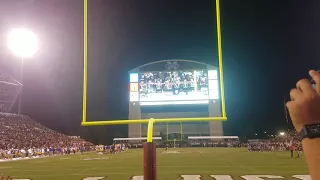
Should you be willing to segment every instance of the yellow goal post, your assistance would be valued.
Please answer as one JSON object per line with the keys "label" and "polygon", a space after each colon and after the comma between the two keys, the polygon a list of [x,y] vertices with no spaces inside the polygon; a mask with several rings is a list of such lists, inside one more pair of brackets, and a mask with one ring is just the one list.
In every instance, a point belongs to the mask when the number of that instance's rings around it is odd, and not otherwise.
{"label": "yellow goal post", "polygon": [[216,4],[216,20],[217,34],[218,58],[219,70],[220,90],[222,117],[206,117],[184,118],[174,118],[152,119],[147,119],[125,120],[103,120],[87,121],[87,77],[88,71],[87,73],[88,57],[88,0],[83,0],[83,10],[84,14],[83,31],[84,32],[83,37],[84,42],[83,63],[83,100],[82,117],[82,121],[81,126],[90,126],[113,125],[127,124],[142,123],[148,123],[147,142],[152,142],[153,128],[153,124],[156,123],[182,122],[188,122],[211,121],[223,121],[227,120],[225,100],[224,89],[223,69],[222,52],[221,30],[220,21],[220,0],[215,0]]}

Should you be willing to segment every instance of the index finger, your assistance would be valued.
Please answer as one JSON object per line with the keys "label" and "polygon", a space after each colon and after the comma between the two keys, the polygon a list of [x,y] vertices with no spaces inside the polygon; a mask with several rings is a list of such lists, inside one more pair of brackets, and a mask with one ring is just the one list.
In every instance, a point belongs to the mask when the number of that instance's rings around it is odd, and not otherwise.
{"label": "index finger", "polygon": [[296,85],[297,89],[301,90],[302,94],[307,95],[313,94],[314,93],[314,89],[313,89],[311,84],[309,80],[305,79],[301,79],[303,80],[298,81]]}

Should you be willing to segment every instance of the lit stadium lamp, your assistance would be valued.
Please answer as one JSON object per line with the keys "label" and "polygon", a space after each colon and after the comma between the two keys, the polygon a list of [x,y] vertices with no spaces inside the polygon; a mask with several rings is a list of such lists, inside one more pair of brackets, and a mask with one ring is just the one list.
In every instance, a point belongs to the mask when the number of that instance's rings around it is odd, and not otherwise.
{"label": "lit stadium lamp", "polygon": [[11,51],[17,56],[22,58],[29,57],[33,56],[36,52],[38,48],[38,42],[36,37],[34,33],[31,31],[27,29],[12,29],[8,36],[8,46]]}
{"label": "lit stadium lamp", "polygon": [[[8,46],[11,51],[17,56],[21,58],[20,77],[20,83],[23,84],[22,82],[23,78],[23,62],[25,57],[30,57],[34,55],[37,52],[38,48],[38,43],[37,39],[35,35],[31,30],[23,28],[15,28],[17,29],[12,29],[10,33],[8,35]],[[22,86],[21,86],[19,98],[18,114],[22,113],[21,112],[22,91]]]}
{"label": "lit stadium lamp", "polygon": [[280,132],[279,134],[280,136],[284,136],[286,134],[284,132]]}

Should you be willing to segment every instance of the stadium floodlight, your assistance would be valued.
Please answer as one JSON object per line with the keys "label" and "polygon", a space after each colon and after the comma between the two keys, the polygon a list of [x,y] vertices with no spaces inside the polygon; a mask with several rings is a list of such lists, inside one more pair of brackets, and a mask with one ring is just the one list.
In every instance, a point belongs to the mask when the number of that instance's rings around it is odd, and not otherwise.
{"label": "stadium floodlight", "polygon": [[12,29],[8,36],[8,46],[11,51],[17,56],[22,58],[29,57],[33,56],[36,52],[38,48],[38,43],[37,39],[35,35],[31,30],[23,28],[15,28],[17,29]]}
{"label": "stadium floodlight", "polygon": [[280,136],[284,136],[286,134],[284,132],[280,132],[279,134]]}
{"label": "stadium floodlight", "polygon": [[[8,46],[11,51],[17,56],[21,58],[20,77],[20,83],[23,84],[22,79],[23,81],[23,64],[24,58],[33,56],[37,51],[38,49],[38,41],[35,35],[31,30],[24,28],[16,28],[11,30],[11,31],[8,35]],[[22,91],[22,86],[20,90],[18,109],[18,114],[22,113],[21,112]]]}

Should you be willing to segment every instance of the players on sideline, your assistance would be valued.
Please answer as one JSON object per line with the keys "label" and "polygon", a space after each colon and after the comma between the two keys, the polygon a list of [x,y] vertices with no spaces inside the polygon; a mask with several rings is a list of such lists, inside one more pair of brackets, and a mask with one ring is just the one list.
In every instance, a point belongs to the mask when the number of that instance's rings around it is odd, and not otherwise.
{"label": "players on sideline", "polygon": [[114,144],[110,145],[97,145],[96,148],[96,152],[99,154],[114,154],[124,152],[127,148],[128,147],[124,144]]}

